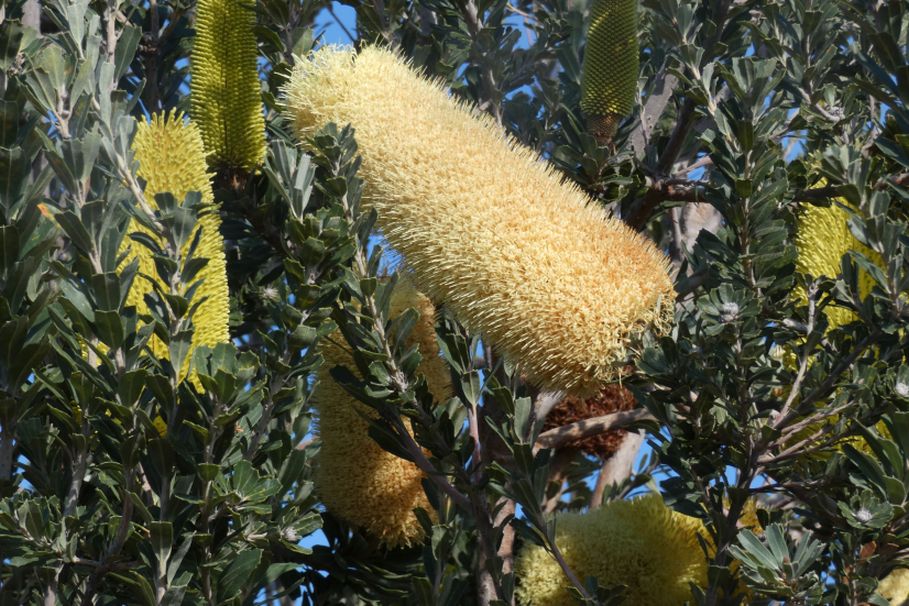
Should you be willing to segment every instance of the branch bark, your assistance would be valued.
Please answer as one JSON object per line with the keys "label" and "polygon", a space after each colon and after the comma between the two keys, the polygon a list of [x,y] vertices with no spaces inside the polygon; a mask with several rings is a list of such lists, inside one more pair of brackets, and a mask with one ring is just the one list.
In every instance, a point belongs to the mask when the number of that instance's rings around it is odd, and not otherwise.
{"label": "branch bark", "polygon": [[543,432],[537,439],[537,447],[546,448],[556,448],[576,439],[580,439],[603,433],[610,430],[624,428],[645,421],[655,421],[656,419],[650,412],[644,409],[636,409],[628,411],[623,411],[585,419]]}
{"label": "branch bark", "polygon": [[643,158],[647,146],[650,142],[652,132],[663,113],[678,84],[678,79],[673,74],[669,74],[664,70],[657,75],[654,82],[653,90],[641,109],[640,119],[630,136],[630,143],[636,157]]}
{"label": "branch bark", "polygon": [[[676,125],[658,161],[655,172],[658,178],[662,179],[668,174],[680,152],[694,122],[696,115],[696,103],[690,99],[686,99],[679,110]],[[624,221],[637,230],[643,229],[659,202],[665,199],[660,195],[659,190],[652,187],[634,206]]]}
{"label": "branch bark", "polygon": [[595,488],[590,501],[590,508],[593,509],[601,506],[605,495],[606,487],[622,483],[631,476],[636,458],[644,439],[644,433],[640,432],[629,432],[624,438],[617,452],[605,462],[599,474]]}

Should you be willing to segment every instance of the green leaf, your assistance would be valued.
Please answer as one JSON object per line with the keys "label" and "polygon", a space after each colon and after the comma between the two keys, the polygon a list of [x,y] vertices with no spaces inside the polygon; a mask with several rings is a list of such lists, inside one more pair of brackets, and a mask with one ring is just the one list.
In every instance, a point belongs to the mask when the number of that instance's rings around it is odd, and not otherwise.
{"label": "green leaf", "polygon": [[254,586],[259,581],[252,576],[254,571],[259,565],[263,553],[261,549],[253,549],[240,552],[234,557],[229,565],[219,577],[218,588],[219,603],[238,597],[245,588]]}

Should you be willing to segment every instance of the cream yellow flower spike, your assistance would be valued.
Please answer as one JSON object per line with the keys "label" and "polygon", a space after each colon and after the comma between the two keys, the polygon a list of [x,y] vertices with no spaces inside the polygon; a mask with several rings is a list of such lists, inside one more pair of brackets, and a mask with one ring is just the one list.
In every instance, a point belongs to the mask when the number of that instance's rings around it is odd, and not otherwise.
{"label": "cream yellow flower spike", "polygon": [[365,181],[364,202],[378,210],[379,224],[390,244],[403,254],[418,287],[435,301],[444,301],[470,329],[481,332],[535,384],[589,396],[619,376],[643,329],[654,326],[665,331],[673,314],[674,296],[666,257],[652,243],[617,220],[529,149],[508,136],[487,116],[451,97],[441,84],[426,79],[393,52],[370,46],[358,54],[337,47],[321,49],[310,59],[299,59],[286,89],[287,107],[303,141],[328,122],[353,125],[362,160],[361,174]]}
{"label": "cream yellow flower spike", "polygon": [[[313,398],[318,414],[318,430],[322,442],[315,479],[317,492],[325,505],[333,514],[362,529],[388,548],[404,547],[422,541],[424,532],[412,510],[419,507],[432,514],[432,509],[422,488],[423,473],[412,463],[383,450],[368,434],[369,423],[362,415],[375,418],[375,411],[354,398],[331,378],[329,370],[339,365],[356,370],[349,349],[341,334],[336,333],[324,341],[320,350],[325,359],[319,371]],[[434,330],[435,314],[431,301],[406,282],[399,282],[392,296],[389,314],[393,319],[408,308],[415,308],[421,315],[409,335],[410,345],[418,345],[422,358],[419,368],[436,400],[445,402],[451,395],[450,372],[440,356]]]}

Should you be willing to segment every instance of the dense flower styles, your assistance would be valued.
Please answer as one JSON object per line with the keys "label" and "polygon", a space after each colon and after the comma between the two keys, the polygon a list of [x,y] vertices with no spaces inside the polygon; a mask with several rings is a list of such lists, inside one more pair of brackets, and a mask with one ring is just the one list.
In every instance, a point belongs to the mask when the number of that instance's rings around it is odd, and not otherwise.
{"label": "dense flower styles", "polygon": [[252,171],[263,161],[266,154],[265,129],[257,67],[257,44],[253,28],[256,22],[255,3],[250,0],[199,0],[197,4],[196,35],[191,57],[191,115],[200,126],[206,150],[210,154],[209,163],[216,167],[229,167]]}
{"label": "dense flower styles", "polygon": [[909,568],[899,568],[890,573],[887,577],[882,580],[878,588],[878,592],[892,604],[901,606],[909,603]]}
{"label": "dense flower styles", "polygon": [[[842,257],[851,251],[861,252],[873,260],[877,256],[854,236],[848,226],[849,212],[840,206],[835,201],[826,207],[807,205],[801,209],[798,224],[796,243],[798,253],[796,265],[797,271],[815,278],[822,276],[834,278],[841,274]],[[828,305],[824,310],[832,329],[856,320],[855,315],[851,310],[833,305]],[[859,280],[859,289],[862,296],[867,296],[872,286],[871,277],[865,272],[861,270]],[[803,304],[807,304],[807,294],[804,288],[798,288],[795,295]]]}
{"label": "dense flower styles", "polygon": [[[707,560],[698,540],[698,533],[706,539],[707,534],[700,520],[673,511],[666,507],[659,495],[651,495],[637,499],[615,501],[587,513],[569,513],[558,515],[556,523],[556,541],[568,565],[579,578],[596,577],[601,587],[627,585],[624,605],[679,606],[692,599],[690,583],[705,587],[707,579]],[[570,584],[556,560],[542,547],[528,544],[523,547],[516,561],[516,573],[519,583],[517,590],[520,603],[525,606],[569,606],[577,603],[569,589]]]}
{"label": "dense flower styles", "polygon": [[[167,192],[182,200],[190,192],[201,192],[203,204],[213,204],[210,176],[207,172],[202,138],[195,124],[185,122],[180,114],[161,115],[156,113],[150,122],[140,122],[132,145],[138,165],[137,174],[146,181],[145,196],[150,206],[155,207],[154,195]],[[193,316],[194,332],[188,358],[198,345],[212,346],[229,341],[229,298],[223,242],[220,232],[220,219],[217,212],[206,212],[198,218],[198,229],[203,231],[195,255],[209,260],[194,279],[204,281],[194,295],[194,300],[205,298]],[[150,250],[128,239],[123,246],[129,246],[139,263],[139,274],[157,278],[155,266]],[[127,298],[127,305],[135,305],[143,314],[147,307],[143,297],[154,290],[146,278],[139,277],[133,284]],[[156,356],[166,358],[169,350],[157,337],[151,337],[150,346]],[[128,231],[146,231],[134,221]],[[184,365],[181,378],[185,377],[187,365]]]}
{"label": "dense flower styles", "polygon": [[631,114],[635,104],[639,66],[638,30],[637,21],[637,0],[594,0],[591,9],[591,16],[583,67],[581,109],[590,118],[610,118],[611,129],[623,117]]}
{"label": "dense flower styles", "polygon": [[473,330],[482,332],[498,350],[519,365],[530,381],[588,396],[619,376],[630,349],[645,328],[654,325],[664,329],[672,313],[673,292],[664,255],[650,242],[611,217],[572,184],[565,182],[547,163],[503,133],[489,117],[451,98],[441,84],[421,78],[406,62],[390,52],[370,46],[357,55],[348,49],[328,48],[297,64],[286,91],[288,107],[304,140],[326,123],[353,124],[362,160],[365,201],[378,209],[380,227],[390,243],[403,254],[419,288],[436,301],[443,301]]}
{"label": "dense flower styles", "polygon": [[[318,428],[322,443],[316,477],[316,488],[324,504],[333,514],[362,529],[388,548],[407,546],[422,540],[423,530],[413,512],[418,507],[432,511],[421,484],[424,475],[415,465],[384,450],[368,436],[369,423],[362,415],[374,417],[376,412],[352,397],[330,377],[330,369],[339,365],[355,370],[349,348],[341,335],[336,333],[323,341],[321,352],[325,359],[320,369],[313,397],[318,413]],[[411,345],[418,345],[422,358],[419,370],[425,377],[432,393],[438,401],[451,396],[450,374],[447,366],[440,357],[434,329],[435,313],[431,302],[406,282],[400,282],[393,293],[389,315],[394,318],[408,308],[413,308],[421,314],[408,338]]]}

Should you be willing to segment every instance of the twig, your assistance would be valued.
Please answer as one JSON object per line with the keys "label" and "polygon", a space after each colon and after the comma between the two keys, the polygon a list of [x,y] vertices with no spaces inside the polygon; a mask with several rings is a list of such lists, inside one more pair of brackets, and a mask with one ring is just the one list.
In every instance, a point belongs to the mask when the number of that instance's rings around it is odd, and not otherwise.
{"label": "twig", "polygon": [[326,6],[327,9],[330,15],[343,32],[349,39],[351,43],[355,43],[356,39],[349,30],[340,18],[335,13],[332,1],[329,1]]}
{"label": "twig", "polygon": [[[859,342],[851,353],[839,362],[824,381],[807,395],[800,403],[801,406],[806,406],[832,392],[840,375],[850,367],[866,349],[872,345],[879,337],[880,331],[875,329]],[[775,429],[785,427],[797,416],[797,411],[791,410],[787,415],[780,414],[774,425]]]}
{"label": "twig", "polygon": [[613,429],[624,428],[645,421],[656,421],[655,417],[645,409],[636,409],[628,411],[622,411],[585,419],[543,432],[538,438],[536,445],[543,448],[556,448],[572,441],[600,434]]}
{"label": "twig", "polygon": [[[792,405],[799,393],[802,383],[807,371],[809,361],[808,348],[806,347],[802,354],[799,367],[796,378],[790,390],[788,397],[780,411],[777,421],[773,425],[774,429],[786,418]],[[816,305],[817,283],[812,283],[808,288],[807,294],[808,304],[808,318],[806,342],[814,331],[816,319]]]}
{"label": "twig", "polygon": [[[646,200],[654,207],[661,202],[666,201],[688,202],[697,203],[706,201],[708,184],[704,181],[674,177],[669,178],[655,178],[650,181],[649,187],[641,200]],[[845,186],[837,185],[805,189],[794,192],[793,201],[811,203],[820,202],[843,196]],[[893,176],[879,181],[874,185],[874,189],[881,190],[889,185],[900,186],[909,186],[909,173]],[[642,207],[634,215],[630,215],[627,222],[637,221],[638,214],[644,211]],[[697,161],[683,171],[690,171],[699,166]]]}
{"label": "twig", "polygon": [[678,177],[686,178],[690,173],[698,169],[707,167],[713,164],[712,158],[708,155],[704,155],[699,158],[687,166],[679,170],[678,171]]}
{"label": "twig", "polygon": [[[425,473],[436,485],[441,490],[452,499],[453,503],[466,510],[471,510],[471,501],[453,486],[443,474],[439,472],[426,456],[422,449],[417,443],[399,415],[391,419],[386,419],[395,430],[402,442],[403,446],[419,469]],[[392,383],[399,394],[407,394],[409,386],[406,377],[399,367],[391,349],[376,303],[373,295],[363,297],[363,307],[373,321],[373,329],[382,345]],[[369,274],[368,264],[365,254],[365,241],[358,247],[353,259],[355,269],[360,276],[366,278]],[[353,224],[354,218],[346,193],[339,199],[347,220]],[[339,173],[340,167],[335,165],[333,172]]]}
{"label": "twig", "polygon": [[[503,115],[501,105],[494,100],[497,87],[491,65],[487,60],[485,56],[481,55],[477,62],[480,68],[481,84],[480,102],[479,106],[481,110],[488,111],[500,126],[503,121]],[[460,3],[461,13],[464,18],[473,45],[478,39],[483,27],[475,0],[467,0]]]}
{"label": "twig", "polygon": [[553,540],[549,545],[551,553],[556,560],[565,575],[582,596],[586,603],[590,603],[594,600],[590,595],[581,581],[571,569],[565,560],[555,540]]}

